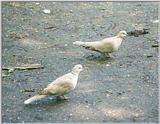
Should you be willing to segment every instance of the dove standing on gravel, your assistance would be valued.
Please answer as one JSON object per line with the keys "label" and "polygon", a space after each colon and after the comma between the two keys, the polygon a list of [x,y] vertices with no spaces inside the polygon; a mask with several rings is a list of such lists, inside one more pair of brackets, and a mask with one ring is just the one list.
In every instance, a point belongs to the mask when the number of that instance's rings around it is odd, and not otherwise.
{"label": "dove standing on gravel", "polygon": [[70,73],[64,75],[58,78],[51,83],[42,91],[41,92],[41,93],[32,97],[25,101],[24,100],[24,104],[30,104],[35,101],[39,100],[47,96],[52,96],[52,95],[54,96],[66,98],[65,97],[64,95],[68,93],[74,89],[75,89],[75,88],[77,84],[79,74],[83,69],[82,65],[78,64],[79,65],[75,65]]}
{"label": "dove standing on gravel", "polygon": [[84,47],[84,48],[94,51],[100,52],[103,56],[107,57],[111,57],[109,55],[109,53],[111,53],[118,50],[123,40],[127,34],[127,32],[125,31],[120,31],[117,35],[117,36],[106,38],[102,40],[98,41],[91,42],[87,42],[77,41],[73,42],[73,44]]}

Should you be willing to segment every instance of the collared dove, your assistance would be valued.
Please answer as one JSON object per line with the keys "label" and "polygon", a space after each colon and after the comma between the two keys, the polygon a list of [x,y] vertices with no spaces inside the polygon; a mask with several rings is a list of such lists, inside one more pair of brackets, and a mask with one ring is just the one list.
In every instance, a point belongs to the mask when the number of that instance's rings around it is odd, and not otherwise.
{"label": "collared dove", "polygon": [[68,93],[74,89],[75,89],[76,85],[77,85],[78,77],[79,74],[83,69],[82,65],[78,64],[79,65],[75,65],[70,73],[64,75],[58,78],[51,83],[43,90],[39,94],[34,96],[30,98],[25,101],[24,100],[24,104],[30,104],[35,101],[39,100],[47,96],[51,96],[51,95],[59,97],[61,97],[65,98],[64,95]]}
{"label": "collared dove", "polygon": [[73,42],[73,44],[84,47],[84,48],[95,51],[99,52],[106,57],[109,57],[109,53],[111,53],[118,50],[124,38],[127,34],[127,32],[125,31],[120,31],[117,35],[117,36],[106,38],[102,40],[98,41],[91,42],[87,42],[77,41]]}

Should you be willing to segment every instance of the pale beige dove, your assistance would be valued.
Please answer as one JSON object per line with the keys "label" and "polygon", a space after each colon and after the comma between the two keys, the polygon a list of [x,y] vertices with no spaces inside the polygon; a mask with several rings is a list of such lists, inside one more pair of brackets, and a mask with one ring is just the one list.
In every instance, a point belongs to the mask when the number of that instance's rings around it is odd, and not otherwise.
{"label": "pale beige dove", "polygon": [[35,101],[39,100],[47,96],[58,96],[66,98],[63,96],[68,93],[74,89],[75,89],[75,88],[77,84],[79,74],[83,69],[82,65],[78,64],[79,65],[75,65],[70,73],[64,75],[58,78],[51,83],[41,92],[39,92],[41,93],[30,98],[25,101],[24,100],[24,104],[30,104]]}
{"label": "pale beige dove", "polygon": [[125,31],[120,31],[116,36],[103,39],[103,40],[91,42],[87,42],[77,41],[73,42],[73,44],[84,47],[85,48],[90,50],[99,52],[106,57],[110,57],[109,54],[110,53],[114,52],[118,50],[122,42],[127,34],[127,32]]}

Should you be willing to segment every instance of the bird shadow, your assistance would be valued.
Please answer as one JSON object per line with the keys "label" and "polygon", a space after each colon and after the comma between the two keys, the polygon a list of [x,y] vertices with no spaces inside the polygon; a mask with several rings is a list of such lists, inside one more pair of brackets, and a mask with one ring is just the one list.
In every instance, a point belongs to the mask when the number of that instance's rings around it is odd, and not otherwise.
{"label": "bird shadow", "polygon": [[84,57],[89,61],[92,61],[96,62],[100,64],[109,64],[114,62],[114,58],[112,57],[105,57],[101,55],[89,55]]}

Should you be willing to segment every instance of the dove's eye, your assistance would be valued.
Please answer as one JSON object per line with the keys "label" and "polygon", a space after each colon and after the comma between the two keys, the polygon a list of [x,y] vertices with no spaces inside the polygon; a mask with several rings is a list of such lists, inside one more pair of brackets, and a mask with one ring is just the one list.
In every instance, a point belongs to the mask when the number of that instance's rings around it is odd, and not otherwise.
{"label": "dove's eye", "polygon": [[124,32],[120,33],[123,35],[126,35],[126,33]]}

